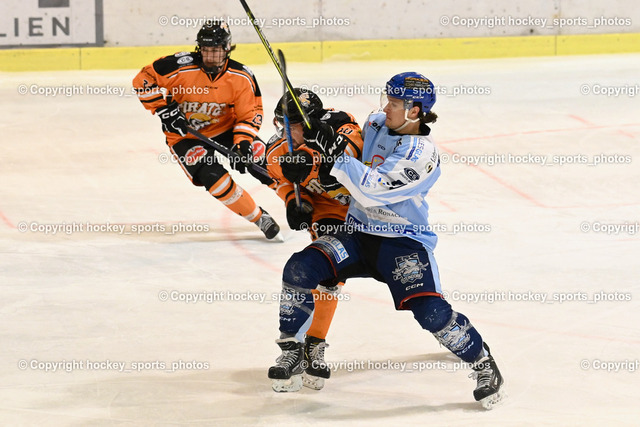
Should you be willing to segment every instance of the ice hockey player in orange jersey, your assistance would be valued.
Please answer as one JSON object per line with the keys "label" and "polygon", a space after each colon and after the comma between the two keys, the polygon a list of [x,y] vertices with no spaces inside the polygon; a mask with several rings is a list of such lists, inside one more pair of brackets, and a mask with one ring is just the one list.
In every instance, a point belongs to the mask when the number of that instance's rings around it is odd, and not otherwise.
{"label": "ice hockey player in orange jersey", "polygon": [[247,167],[250,162],[264,162],[265,145],[257,136],[262,123],[263,113],[261,94],[256,78],[246,66],[229,58],[230,53],[235,47],[231,42],[231,34],[228,26],[225,22],[213,20],[207,22],[197,33],[197,46],[194,52],[181,52],[160,58],[143,68],[132,81],[142,106],[160,118],[167,144],[183,170],[194,185],[202,186],[229,209],[258,226],[267,239],[272,239],[279,233],[279,226],[269,214],[257,205],[251,196],[236,183],[228,172],[215,157],[213,148],[187,133],[190,126],[240,155],[242,161],[232,162],[232,167],[241,173],[248,172],[265,185],[273,186],[273,180]]}
{"label": "ice hockey player in orange jersey", "polygon": [[[348,141],[344,152],[353,157],[360,157],[363,143],[360,128],[353,117],[346,112],[324,109],[322,101],[314,92],[296,87],[294,92],[298,98],[312,125],[311,129],[305,129],[302,116],[296,107],[293,98],[288,94],[281,98],[274,112],[274,123],[278,131],[268,143],[267,158],[267,167],[269,173],[276,183],[275,191],[285,201],[288,225],[295,230],[307,230],[311,235],[312,240],[344,226],[350,196],[346,188],[328,173],[330,169],[324,167],[320,153],[311,149],[305,144],[306,140],[322,137],[324,133],[331,133]],[[307,361],[307,367],[303,375],[303,385],[318,390],[324,386],[324,379],[330,378],[330,371],[324,360],[324,350],[327,345],[325,339],[336,309],[340,290],[343,283],[324,283],[314,290],[315,306],[312,322],[305,335],[305,357]],[[284,120],[282,104],[286,99],[294,150],[290,154],[283,127]],[[300,184],[301,204],[300,210],[296,205],[294,190],[294,183]]]}

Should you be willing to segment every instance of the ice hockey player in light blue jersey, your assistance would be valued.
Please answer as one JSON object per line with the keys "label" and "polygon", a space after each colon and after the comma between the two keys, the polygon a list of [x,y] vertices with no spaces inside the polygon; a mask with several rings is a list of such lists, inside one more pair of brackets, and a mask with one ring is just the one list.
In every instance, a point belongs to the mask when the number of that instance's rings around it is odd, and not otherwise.
{"label": "ice hockey player in light blue jersey", "polygon": [[429,135],[401,135],[385,126],[387,115],[383,112],[371,114],[363,130],[364,140],[362,162],[349,158],[337,157],[332,173],[352,194],[352,200],[346,221],[360,231],[383,236],[395,237],[403,235],[419,241],[432,251],[436,247],[437,237],[428,224],[428,206],[425,197],[440,175],[440,170],[437,149]]}
{"label": "ice hockey player in light blue jersey", "polygon": [[340,135],[335,135],[312,120],[306,143],[324,155],[324,166],[333,163],[331,174],[350,191],[351,201],[345,226],[337,232],[324,235],[300,252],[293,254],[284,268],[280,311],[280,338],[276,341],[282,351],[276,365],[268,369],[274,391],[297,391],[301,386],[300,376],[304,359],[302,343],[314,309],[311,291],[319,285],[326,287],[353,277],[371,277],[388,285],[397,310],[411,310],[421,327],[432,333],[441,344],[473,368],[472,376],[478,380],[473,397],[488,409],[503,398],[503,379],[486,343],[464,314],[454,311],[449,303],[443,299],[437,264],[433,254],[438,238],[428,227],[428,207],[425,197],[440,175],[438,151],[430,136],[429,125],[438,117],[431,110],[435,102],[435,90],[431,81],[419,73],[409,72],[396,75],[387,82],[382,111],[371,115],[363,128],[363,150],[361,160],[341,155],[344,143]]}

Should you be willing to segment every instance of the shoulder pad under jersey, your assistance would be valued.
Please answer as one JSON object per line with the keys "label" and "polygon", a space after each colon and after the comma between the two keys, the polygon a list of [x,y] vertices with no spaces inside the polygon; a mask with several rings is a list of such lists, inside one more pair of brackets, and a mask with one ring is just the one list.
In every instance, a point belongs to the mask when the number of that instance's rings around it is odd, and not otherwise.
{"label": "shoulder pad under jersey", "polygon": [[165,76],[185,66],[192,65],[196,62],[196,52],[179,52],[173,55],[166,56],[155,61],[153,65],[154,70],[160,75]]}

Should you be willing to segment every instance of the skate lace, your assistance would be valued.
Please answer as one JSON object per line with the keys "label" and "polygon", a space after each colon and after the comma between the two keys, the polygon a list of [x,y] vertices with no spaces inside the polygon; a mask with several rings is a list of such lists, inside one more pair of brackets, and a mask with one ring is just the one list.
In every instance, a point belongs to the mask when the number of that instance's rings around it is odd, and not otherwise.
{"label": "skate lace", "polygon": [[263,212],[263,213],[259,220],[258,221],[258,225],[261,230],[264,231],[268,230],[274,223],[271,217],[265,212]]}
{"label": "skate lace", "polygon": [[297,363],[298,359],[297,350],[283,350],[283,353],[276,359],[276,363],[280,366],[289,367],[293,366]]}
{"label": "skate lace", "polygon": [[320,362],[324,364],[325,363],[324,358],[324,354],[325,348],[329,346],[326,342],[319,342],[321,343],[313,344],[311,345],[310,358],[316,361]]}
{"label": "skate lace", "polygon": [[477,388],[481,388],[490,385],[493,373],[493,371],[487,359],[483,361],[479,362],[475,365],[479,368],[473,372],[469,374],[469,378],[477,380]]}

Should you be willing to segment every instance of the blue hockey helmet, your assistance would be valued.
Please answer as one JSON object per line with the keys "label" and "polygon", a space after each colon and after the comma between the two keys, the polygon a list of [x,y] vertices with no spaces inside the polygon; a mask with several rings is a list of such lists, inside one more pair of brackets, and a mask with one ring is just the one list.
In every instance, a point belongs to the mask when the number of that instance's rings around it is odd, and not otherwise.
{"label": "blue hockey helmet", "polygon": [[423,114],[426,114],[431,110],[436,101],[436,95],[433,83],[423,75],[416,72],[404,72],[394,76],[387,82],[386,86],[385,95],[395,98],[403,99],[405,102],[405,109],[409,109],[413,107],[413,102],[420,102]]}

